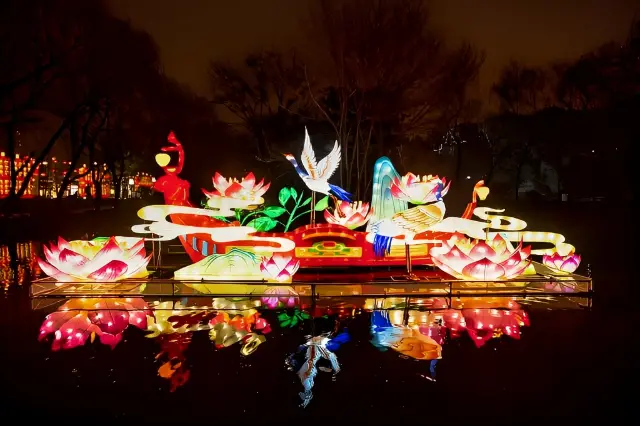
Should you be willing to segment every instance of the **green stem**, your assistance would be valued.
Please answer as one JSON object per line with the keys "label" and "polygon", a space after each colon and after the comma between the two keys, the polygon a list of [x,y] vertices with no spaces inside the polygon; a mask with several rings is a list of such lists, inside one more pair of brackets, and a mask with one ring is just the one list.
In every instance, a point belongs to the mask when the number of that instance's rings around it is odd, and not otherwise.
{"label": "green stem", "polygon": [[291,224],[295,219],[294,215],[300,204],[302,200],[304,193],[302,192],[301,191],[300,195],[296,201],[295,205],[292,210],[289,216],[284,232],[287,232]]}
{"label": "green stem", "polygon": [[292,221],[295,221],[297,218],[302,217],[302,216],[311,212],[311,209],[310,209],[306,211],[302,213],[301,213],[294,217]]}
{"label": "green stem", "polygon": [[262,212],[262,210],[258,210],[254,212],[248,213],[241,221],[241,225],[244,225],[246,222],[247,218],[248,218]]}

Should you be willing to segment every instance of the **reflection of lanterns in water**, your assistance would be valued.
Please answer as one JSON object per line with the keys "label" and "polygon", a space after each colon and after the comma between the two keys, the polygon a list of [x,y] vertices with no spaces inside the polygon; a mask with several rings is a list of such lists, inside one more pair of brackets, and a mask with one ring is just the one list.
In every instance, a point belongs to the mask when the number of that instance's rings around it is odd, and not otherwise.
{"label": "reflection of lanterns in water", "polygon": [[[369,300],[365,304],[370,309],[380,309],[388,315],[388,324],[384,327],[376,324],[380,331],[373,333],[385,333],[382,340],[393,346],[392,342],[405,337],[415,330],[441,344],[444,340],[444,330],[448,330],[449,337],[456,338],[465,330],[477,347],[481,347],[491,339],[506,336],[516,339],[520,338],[520,330],[522,326],[528,326],[530,322],[527,314],[518,303],[507,297],[485,298],[463,298],[459,301],[459,305],[454,308],[449,307],[444,300],[432,299],[424,307],[428,310],[421,311],[413,309],[405,310],[394,304],[392,299],[386,299],[382,302]],[[404,334],[399,332],[406,329]]]}
{"label": "reflection of lanterns in water", "polygon": [[0,283],[5,289],[14,282],[20,285],[24,284],[27,279],[34,279],[40,273],[40,269],[37,263],[36,249],[34,241],[25,243],[17,243],[15,247],[16,267],[14,268],[11,267],[11,249],[7,246],[0,246]]}

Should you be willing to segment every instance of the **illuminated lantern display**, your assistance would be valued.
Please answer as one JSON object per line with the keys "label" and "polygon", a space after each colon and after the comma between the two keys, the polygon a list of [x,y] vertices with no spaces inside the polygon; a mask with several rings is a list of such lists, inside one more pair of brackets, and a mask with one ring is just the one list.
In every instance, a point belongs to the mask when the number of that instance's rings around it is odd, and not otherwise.
{"label": "illuminated lantern display", "polygon": [[301,161],[304,168],[300,167],[292,154],[286,154],[285,157],[294,167],[297,173],[306,185],[312,192],[310,218],[311,225],[315,226],[315,212],[318,208],[316,205],[316,193],[320,193],[328,196],[332,196],[334,200],[339,199],[343,201],[351,202],[351,194],[339,186],[329,183],[328,181],[338,168],[341,157],[341,148],[336,140],[332,151],[325,157],[317,162],[307,129],[305,128],[305,138],[303,150],[301,156]]}
{"label": "illuminated lantern display", "polygon": [[554,270],[569,273],[573,273],[577,269],[580,264],[581,260],[581,256],[573,253],[563,256],[556,252],[552,253],[554,254],[548,255],[543,255],[543,264],[548,267]]}
{"label": "illuminated lantern display", "polygon": [[311,318],[311,315],[305,311],[295,308],[290,315],[287,311],[283,311],[278,314],[278,319],[280,327],[285,328],[292,328],[298,325]]}
{"label": "illuminated lantern display", "polygon": [[[299,395],[302,401],[301,405],[303,408],[307,406],[313,397],[312,389],[314,385],[314,380],[318,371],[317,364],[321,359],[325,359],[329,361],[334,377],[340,372],[340,366],[337,357],[333,352],[343,344],[350,340],[349,334],[345,331],[333,337],[329,334],[325,334],[309,338],[309,340],[298,348],[297,352],[291,355],[286,359],[286,363],[292,371],[296,371],[299,378],[304,389]],[[304,354],[304,362],[300,362],[297,358],[297,354]]]}
{"label": "illuminated lantern display", "polygon": [[[265,342],[267,337],[263,336],[271,331],[267,321],[261,318],[256,310],[252,309],[244,313],[244,315],[236,315],[232,317],[227,312],[218,313],[210,322],[211,328],[209,334],[210,340],[214,342],[217,348],[222,348],[227,347],[239,342],[243,342],[240,350],[241,354],[247,356],[255,352],[259,345]],[[259,330],[263,334],[257,334],[252,330]]]}
{"label": "illuminated lantern display", "polygon": [[412,173],[408,173],[400,179],[394,179],[391,184],[391,192],[392,196],[403,201],[414,204],[425,204],[437,201],[446,195],[450,186],[447,182],[446,178],[441,179],[437,176],[428,175],[423,177],[417,176]]}
{"label": "illuminated lantern display", "polygon": [[459,279],[478,280],[510,279],[522,274],[531,262],[529,258],[531,250],[530,246],[523,248],[521,242],[515,249],[498,234],[491,240],[484,241],[466,238],[460,234],[456,234],[451,239],[443,242],[441,247],[434,247],[430,253],[435,265],[443,271]]}
{"label": "illuminated lantern display", "polygon": [[265,296],[261,299],[263,304],[271,309],[274,309],[281,305],[285,307],[293,307],[297,304],[298,298],[298,294],[292,287],[286,286],[275,286],[269,287],[264,291]]}
{"label": "illuminated lantern display", "polygon": [[46,260],[38,259],[38,263],[43,272],[50,277],[60,282],[96,281],[103,282],[111,282],[131,278],[142,278],[148,275],[146,267],[150,260],[152,255],[146,256],[144,240],[137,238],[112,237],[107,240],[100,240],[88,241],[80,240],[68,242],[59,237],[58,244],[52,244],[49,248],[44,244],[43,249]]}
{"label": "illuminated lantern display", "polygon": [[398,352],[403,355],[419,360],[432,360],[441,358],[442,346],[431,337],[422,333],[420,329],[391,324],[388,311],[382,310],[374,310],[371,315],[371,324],[372,344],[377,347],[383,349],[390,348]]}
{"label": "illuminated lantern display", "polygon": [[40,329],[39,340],[43,340],[51,334],[55,335],[52,345],[52,350],[69,349],[84,345],[89,338],[92,343],[97,335],[101,343],[109,346],[113,349],[122,339],[122,333],[130,325],[145,330],[147,326],[147,316],[150,312],[148,305],[142,298],[112,298],[106,299],[96,298],[88,299],[73,299],[68,301],[56,311],[46,316]]}
{"label": "illuminated lantern display", "polygon": [[240,353],[246,357],[256,351],[259,345],[266,341],[265,335],[271,332],[270,324],[254,309],[257,305],[218,298],[214,298],[211,306],[191,307],[187,308],[179,302],[159,302],[154,307],[154,317],[148,317],[149,323],[147,331],[151,332],[146,337],[159,340],[162,347],[156,358],[166,360],[158,369],[158,375],[170,381],[172,391],[185,384],[191,375],[186,362],[185,353],[192,341],[193,333],[200,331],[208,331],[210,341],[214,343],[217,349],[222,349],[236,344],[240,344]]}
{"label": "illuminated lantern display", "polygon": [[249,173],[239,182],[236,178],[226,179],[220,174],[216,172],[213,179],[213,182],[215,190],[210,192],[203,189],[203,193],[211,200],[215,200],[218,198],[230,198],[244,201],[249,205],[254,206],[265,203],[262,197],[270,187],[270,183],[264,184],[264,178],[258,184],[253,173]]}
{"label": "illuminated lantern display", "polygon": [[516,339],[520,339],[520,326],[529,326],[528,314],[520,309],[486,309],[477,309],[463,309],[462,313],[465,319],[467,333],[470,337],[477,347],[481,347],[488,341],[493,338],[501,337],[503,335]]}
{"label": "illuminated lantern display", "polygon": [[305,127],[305,138],[303,150],[301,156],[301,160],[304,170],[299,166],[294,156],[290,154],[285,155],[286,159],[291,162],[299,176],[311,191],[321,193],[325,195],[334,195],[341,200],[351,202],[351,194],[338,186],[329,183],[328,179],[334,174],[338,167],[341,159],[341,151],[340,146],[336,140],[332,151],[317,163],[315,155],[307,129]]}
{"label": "illuminated lantern display", "polygon": [[[178,237],[193,263],[179,270],[173,278],[187,280],[258,280],[264,272],[266,280],[288,282],[292,273],[286,266],[269,259],[274,255],[295,258],[302,268],[317,267],[372,266],[406,266],[408,280],[422,280],[411,269],[412,261],[419,265],[436,264],[442,271],[440,278],[449,278],[445,273],[464,280],[504,280],[520,275],[530,262],[529,255],[551,255],[555,252],[562,256],[573,254],[575,249],[560,234],[525,230],[527,222],[502,214],[503,210],[478,206],[478,200],[485,200],[490,191],[481,180],[474,186],[472,199],[461,216],[448,216],[444,199],[451,185],[446,178],[433,175],[398,174],[388,158],[384,157],[375,162],[371,202],[349,203],[349,193],[327,182],[340,164],[340,146],[336,143],[328,155],[317,162],[307,131],[300,160],[286,155],[312,194],[311,198],[292,187],[282,188],[278,194],[279,205],[257,208],[264,202],[263,195],[270,185],[248,173],[242,180],[228,179],[217,173],[213,177],[214,191],[204,191],[207,196],[207,209],[198,208],[189,201],[189,183],[178,176],[184,165],[184,150],[172,132],[167,139],[172,146],[164,147],[156,159],[165,174],[156,180],[154,189],[164,193],[165,204],[146,206],[137,213],[147,223],[133,226],[133,232],[148,235],[149,240],[168,241]],[[328,197],[315,202],[315,193],[331,195],[336,207],[328,210]],[[299,219],[311,212],[311,224],[292,229]],[[316,224],[312,214],[322,210],[328,223]],[[552,247],[531,249],[523,243],[551,243]],[[469,240],[457,247],[452,238],[459,233]],[[178,152],[178,165],[172,164],[171,152]],[[367,232],[355,231],[359,226],[367,226]],[[408,209],[408,203],[417,205]],[[210,290],[219,289],[215,284]],[[459,259],[453,253],[462,254]]]}
{"label": "illuminated lantern display", "polygon": [[[407,312],[402,309],[377,309],[372,312],[371,321],[372,344],[380,349],[390,348],[415,359],[437,359],[442,355],[439,350],[432,349],[434,344],[442,345],[447,331],[450,338],[459,338],[465,330],[478,349],[492,339],[504,336],[520,340],[521,327],[530,325],[529,316],[517,302],[507,297],[485,297],[481,298],[463,297],[456,302],[456,308],[450,307],[445,299],[439,298],[431,299],[425,307],[430,310],[423,311],[411,310]],[[364,305],[373,306],[369,299]],[[427,338],[422,338],[418,333]],[[384,306],[375,305],[379,308]]]}
{"label": "illuminated lantern display", "polygon": [[333,214],[326,210],[324,212],[324,216],[327,223],[340,225],[352,230],[367,224],[373,213],[373,209],[371,209],[369,203],[364,203],[360,201],[352,203],[341,201],[336,206]]}
{"label": "illuminated lantern display", "polygon": [[[174,274],[174,278],[182,280],[198,280],[205,277],[212,280],[262,280],[260,257],[253,253],[234,248],[226,254],[213,254],[196,263],[189,265],[178,270]],[[191,286],[198,289],[202,288],[206,288],[207,284],[192,284]],[[212,290],[217,287],[211,287]]]}
{"label": "illuminated lantern display", "polygon": [[291,257],[276,253],[269,258],[263,257],[260,266],[260,270],[267,281],[278,282],[282,283],[287,282],[291,282],[293,276],[299,268],[301,262]]}

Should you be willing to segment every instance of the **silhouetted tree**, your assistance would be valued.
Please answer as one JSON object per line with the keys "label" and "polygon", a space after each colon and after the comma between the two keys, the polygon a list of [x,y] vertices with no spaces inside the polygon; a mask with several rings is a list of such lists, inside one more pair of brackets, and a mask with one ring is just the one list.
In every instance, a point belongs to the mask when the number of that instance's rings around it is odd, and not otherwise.
{"label": "silhouetted tree", "polygon": [[[6,131],[7,150],[10,158],[10,169],[11,181],[9,199],[10,204],[24,194],[35,171],[70,124],[70,117],[80,108],[66,101],[57,103],[55,107],[58,111],[64,110],[60,124],[40,153],[31,153],[34,163],[22,163],[26,174],[22,186],[17,188],[17,176],[20,171],[15,166],[15,130],[23,123],[28,122],[34,110],[53,106],[45,99],[54,91],[57,83],[71,75],[78,59],[86,51],[87,39],[97,20],[107,12],[101,0],[94,2],[50,0],[3,1],[0,11],[0,27],[4,29],[0,42],[1,61],[0,74],[0,117]],[[63,94],[58,100],[65,99]]]}
{"label": "silhouetted tree", "polygon": [[626,102],[640,93],[640,25],[639,21],[633,21],[628,38],[622,44],[615,42],[607,43],[581,57],[575,62],[556,65],[554,69],[558,75],[558,85],[556,89],[556,95],[560,106],[571,109],[585,110],[611,107],[615,104]]}
{"label": "silhouetted tree", "polygon": [[547,84],[547,78],[544,71],[540,68],[525,66],[513,60],[502,70],[498,82],[492,86],[492,91],[499,99],[501,113],[522,114],[528,114],[549,106],[550,100],[546,92]]}
{"label": "silhouetted tree", "polygon": [[303,65],[294,54],[286,55],[275,52],[266,51],[256,54],[251,54],[246,57],[243,68],[236,67],[220,62],[212,62],[210,66],[210,82],[214,104],[223,106],[239,120],[239,124],[255,140],[257,156],[260,160],[268,162],[275,159],[272,151],[275,142],[270,136],[288,125],[292,115],[305,114],[308,109]]}
{"label": "silhouetted tree", "polygon": [[342,1],[322,0],[318,5],[314,18],[316,25],[311,29],[329,60],[328,72],[316,79],[328,82],[329,86],[313,97],[324,119],[331,123],[342,146],[341,179],[344,186],[354,191],[356,197],[363,198],[370,184],[369,175],[374,158],[370,154],[376,146],[378,155],[387,155],[403,141],[425,138],[438,130],[449,128],[465,101],[468,84],[474,79],[483,60],[468,44],[452,50],[446,48],[442,38],[430,28],[428,12],[421,1],[414,0],[384,1]]}

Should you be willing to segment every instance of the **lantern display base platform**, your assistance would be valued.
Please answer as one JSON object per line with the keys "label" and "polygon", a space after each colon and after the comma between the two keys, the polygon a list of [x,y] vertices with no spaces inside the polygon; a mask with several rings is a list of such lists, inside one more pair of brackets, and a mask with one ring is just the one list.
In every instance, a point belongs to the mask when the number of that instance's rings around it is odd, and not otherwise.
{"label": "lantern display base platform", "polygon": [[479,280],[473,281],[453,279],[442,272],[413,270],[413,279],[407,279],[400,270],[363,272],[352,272],[348,270],[332,273],[297,273],[292,283],[274,283],[263,281],[240,281],[176,280],[151,276],[145,279],[127,280],[112,283],[91,282],[60,283],[50,278],[35,280],[31,286],[31,298],[65,297],[173,296],[188,297],[207,296],[244,297],[253,296],[258,297],[268,294],[267,288],[281,286],[291,287],[301,296],[314,294],[320,297],[350,297],[355,296],[382,297],[406,294],[410,295],[434,296],[483,295],[487,296],[502,295],[563,295],[567,296],[590,295],[593,291],[593,285],[590,278],[572,274],[557,274],[540,264],[534,264],[535,274],[525,275],[509,280]]}

